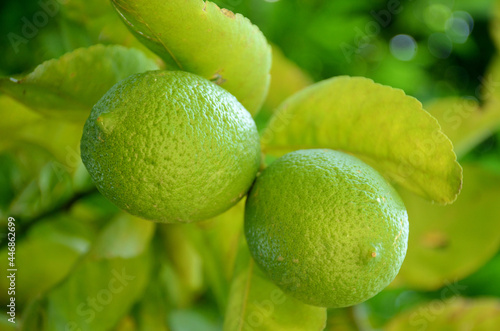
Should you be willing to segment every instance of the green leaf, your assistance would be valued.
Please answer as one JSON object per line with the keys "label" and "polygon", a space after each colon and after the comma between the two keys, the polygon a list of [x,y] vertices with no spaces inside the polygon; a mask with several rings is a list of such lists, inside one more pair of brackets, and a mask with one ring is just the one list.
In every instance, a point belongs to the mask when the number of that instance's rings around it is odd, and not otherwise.
{"label": "green leaf", "polygon": [[62,205],[73,196],[74,190],[70,174],[66,169],[57,168],[51,155],[46,151],[40,147],[26,144],[16,144],[9,150],[3,151],[0,155],[0,159],[5,162],[0,169],[1,196],[0,205],[0,216],[4,217],[11,216],[20,217],[22,222],[26,222],[34,218],[43,213]]}
{"label": "green leaf", "polygon": [[407,209],[410,222],[410,234],[407,255],[394,285],[401,285],[420,290],[435,290],[450,282],[463,278],[474,272],[490,259],[498,250],[500,246],[500,233],[498,229],[498,216],[500,212],[498,201],[500,194],[500,176],[475,165],[465,165],[464,170],[464,188],[454,205],[446,206],[433,205],[422,199],[406,191],[399,190]]}
{"label": "green leaf", "polygon": [[490,23],[490,30],[491,36],[494,42],[497,49],[497,50],[500,49],[500,2],[498,1],[493,1],[494,5],[492,9],[493,13],[493,18]]}
{"label": "green leaf", "polygon": [[324,331],[355,331],[359,330],[356,323],[355,318],[353,311],[353,306],[348,308],[334,309],[328,309],[327,314],[328,318],[327,319],[327,323],[326,327]]}
{"label": "green leaf", "polygon": [[98,192],[93,193],[93,194],[83,197],[71,205],[69,212],[71,216],[83,221],[94,224],[98,227],[102,224],[104,224],[114,216],[121,210]]}
{"label": "green leaf", "polygon": [[[66,276],[79,257],[88,251],[94,234],[82,224],[64,214],[60,214],[40,221],[30,229],[25,237],[17,240],[16,253],[16,266],[18,270],[16,281],[16,303],[21,305],[45,292]],[[0,280],[0,300],[6,303],[9,280],[6,276],[6,269],[2,269]],[[6,262],[8,257],[8,250],[6,246],[0,253],[0,257]]]}
{"label": "green leaf", "polygon": [[0,317],[0,330],[5,331],[15,331],[19,330],[14,323],[8,321],[8,320],[10,317],[10,316],[6,314],[2,314]]}
{"label": "green leaf", "polygon": [[[400,314],[389,323],[384,329],[388,331],[405,331],[422,330],[431,331],[454,330],[461,330],[465,329],[477,331],[488,331],[500,329],[500,300],[496,298],[468,299],[457,297],[452,297],[447,300],[435,300]],[[448,296],[443,295],[444,299]]]}
{"label": "green leaf", "polygon": [[17,133],[15,132],[23,127],[23,126],[35,123],[41,119],[41,115],[31,110],[12,98],[6,95],[0,95],[0,115],[3,119],[0,123],[0,139],[9,139],[11,135]]}
{"label": "green leaf", "polygon": [[262,136],[261,142],[264,153],[274,156],[280,156],[294,150],[314,148],[328,148],[345,151],[353,154],[377,169],[388,178],[430,200],[445,204],[453,202],[459,193],[462,182],[462,170],[456,159],[451,142],[442,132],[436,120],[423,109],[421,103],[400,90],[377,84],[367,78],[342,76],[326,80],[311,86],[290,97],[279,107]]}
{"label": "green leaf", "polygon": [[155,271],[140,302],[134,307],[133,312],[137,326],[137,331],[146,331],[150,330],[161,331],[169,331],[167,324],[167,316],[172,307],[170,307],[167,301],[168,300],[167,295],[163,289],[162,283],[157,280],[161,275]]}
{"label": "green leaf", "polygon": [[222,272],[223,282],[230,282],[233,276],[234,268],[239,240],[241,236],[243,229],[245,198],[236,205],[224,213],[214,218],[197,224],[202,230],[208,250],[212,253],[216,269]]}
{"label": "green leaf", "polygon": [[139,40],[164,60],[168,69],[189,71],[213,81],[234,95],[250,113],[255,114],[260,108],[268,90],[271,61],[271,52],[264,36],[249,20],[239,14],[235,14],[228,10],[220,8],[210,1],[194,0],[172,0],[168,1],[156,0],[142,0],[138,1],[122,0],[111,0],[125,23]]}
{"label": "green leaf", "polygon": [[302,89],[312,84],[312,79],[299,67],[294,63],[285,57],[281,50],[276,46],[272,44],[272,52],[271,81],[268,94],[260,111],[255,118],[256,123],[260,131],[265,126],[275,110],[285,99]]}
{"label": "green leaf", "polygon": [[93,0],[66,0],[61,4],[62,14],[67,18],[76,22],[84,24],[91,24],[92,19],[99,18],[108,14],[112,11],[112,7],[109,1]]}
{"label": "green leaf", "polygon": [[146,47],[138,41],[121,21],[110,1],[94,0],[67,0],[61,4],[61,9],[62,21],[71,22],[73,26],[78,26],[82,33],[86,34],[92,43],[115,44],[136,48],[142,51],[149,57],[161,62],[157,56]]}
{"label": "green leaf", "polygon": [[288,97],[310,85],[313,83],[312,78],[293,62],[286,58],[282,51],[277,46],[273,45],[272,48],[272,58],[271,75],[272,79],[270,84],[269,91],[264,103],[262,111],[272,112]]}
{"label": "green leaf", "polygon": [[23,308],[22,315],[22,319],[19,324],[19,328],[16,330],[20,331],[43,330],[44,320],[43,297],[36,297],[35,299],[31,300],[27,306]]}
{"label": "green leaf", "polygon": [[242,241],[238,251],[237,264],[231,287],[224,325],[224,331],[241,331],[245,330],[266,331],[292,330],[299,331],[324,330],[326,322],[326,308],[309,306],[287,295],[266,277],[251,258],[246,244]]}
{"label": "green leaf", "polygon": [[55,117],[73,120],[85,120],[88,116],[93,105],[104,95],[106,91],[119,81],[135,73],[158,69],[157,65],[138,50],[128,49],[121,46],[110,46],[97,45],[87,48],[82,48],[66,54],[58,59],[49,60],[36,67],[34,71],[22,78],[0,78],[0,90],[14,98],[25,105],[42,114]]}
{"label": "green leaf", "polygon": [[433,102],[426,106],[426,110],[438,120],[444,132],[450,139],[453,143],[457,156],[460,157],[464,155],[481,142],[493,133],[500,127],[500,108],[495,107],[481,108],[475,100],[456,97],[441,99]]}
{"label": "green leaf", "polygon": [[244,200],[235,206],[219,216],[197,224],[177,225],[157,225],[160,231],[164,249],[168,258],[162,269],[166,278],[170,279],[169,283],[178,283],[176,291],[173,286],[169,286],[173,298],[177,298],[175,306],[181,308],[186,307],[204,287],[206,281],[220,309],[224,310],[227,304],[227,299],[229,291],[229,283],[232,278],[236,256],[237,247],[243,226]]}
{"label": "green leaf", "polygon": [[169,326],[171,331],[191,331],[189,330],[217,331],[221,331],[221,321],[215,310],[210,306],[202,306],[189,309],[173,311],[169,317]]}
{"label": "green leaf", "polygon": [[0,150],[9,148],[19,142],[27,143],[39,146],[51,153],[54,156],[53,167],[58,174],[69,173],[72,177],[75,190],[81,192],[94,187],[80,157],[80,141],[83,130],[84,122],[76,122],[44,117],[40,115],[8,96],[2,95],[0,98],[0,117],[6,118],[8,122],[4,124],[0,124],[0,144],[3,144]]}
{"label": "green leaf", "polygon": [[169,294],[170,303],[175,307],[182,308],[189,306],[201,293],[205,285],[204,266],[205,262],[200,252],[197,243],[200,239],[200,235],[196,228],[190,225],[162,224],[158,224],[158,230],[162,244],[160,248],[165,256],[159,271],[160,275],[160,279],[165,285]]}
{"label": "green leaf", "polygon": [[118,324],[113,330],[114,331],[141,331],[137,327],[134,320],[131,316],[125,316]]}
{"label": "green leaf", "polygon": [[20,127],[16,133],[11,136],[11,139],[30,143],[41,147],[49,151],[60,164],[60,167],[64,168],[71,173],[75,172],[81,162],[79,144],[83,130],[83,123],[75,123],[59,120],[42,118],[38,121]]}
{"label": "green leaf", "polygon": [[496,256],[485,264],[477,271],[465,279],[460,282],[465,288],[466,286],[465,292],[466,291],[465,295],[470,296],[489,296],[493,296],[500,297],[500,283],[490,281],[493,279],[500,279],[500,252],[498,252]]}
{"label": "green leaf", "polygon": [[78,329],[84,331],[89,330],[93,331],[108,330],[117,324],[142,294],[149,278],[151,263],[151,252],[148,248],[155,227],[154,223],[142,220],[122,213],[105,228],[90,251],[72,271],[70,275],[47,295],[47,330],[57,330]]}
{"label": "green leaf", "polygon": [[[480,76],[478,77],[481,82],[481,85],[479,89],[480,95],[483,102],[485,110],[490,111],[488,112],[499,113],[498,109],[500,105],[500,57],[497,53],[492,59],[486,71],[484,76]],[[500,5],[497,6],[500,8]]]}

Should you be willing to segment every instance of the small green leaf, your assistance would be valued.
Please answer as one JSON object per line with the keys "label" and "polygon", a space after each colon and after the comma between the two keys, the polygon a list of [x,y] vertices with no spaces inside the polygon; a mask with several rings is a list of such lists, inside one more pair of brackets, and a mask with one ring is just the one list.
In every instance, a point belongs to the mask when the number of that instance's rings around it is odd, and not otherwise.
{"label": "small green leaf", "polygon": [[41,115],[35,112],[21,104],[21,103],[6,95],[0,95],[0,115],[3,119],[0,123],[0,139],[7,139],[11,138],[11,135],[17,133],[15,132],[23,127],[23,126],[38,122],[41,118]]}
{"label": "small green leaf", "polygon": [[270,47],[262,33],[247,19],[239,14],[235,14],[228,10],[220,8],[210,1],[194,0],[172,0],[168,1],[156,0],[111,0],[125,23],[139,40],[164,60],[168,69],[189,71],[210,80],[224,88],[234,95],[250,113],[255,114],[259,109],[266,95],[270,79],[269,74],[271,63]]}
{"label": "small green leaf", "polygon": [[20,329],[18,328],[17,328],[16,324],[8,321],[9,318],[11,318],[10,316],[6,314],[2,314],[0,318],[0,330],[5,331],[17,331]]}
{"label": "small green leaf", "polygon": [[3,144],[0,150],[12,147],[16,148],[15,144],[19,142],[33,144],[41,147],[51,153],[54,157],[52,164],[53,168],[60,178],[64,173],[69,173],[72,177],[75,190],[78,192],[86,191],[94,186],[87,171],[82,162],[80,155],[80,141],[83,129],[83,122],[76,122],[44,117],[33,111],[19,102],[8,96],[2,95],[0,98],[0,117],[7,119],[6,123],[0,125],[0,144]]}
{"label": "small green leaf", "polygon": [[494,4],[492,10],[493,14],[493,18],[490,23],[490,30],[491,36],[494,42],[497,49],[498,50],[500,50],[500,3],[499,1],[495,1],[493,2]]}
{"label": "small green leaf", "polygon": [[19,143],[0,153],[0,158],[4,163],[0,170],[0,193],[0,216],[4,217],[11,216],[19,217],[22,222],[27,222],[43,213],[62,205],[70,199],[75,194],[70,174],[66,169],[57,167],[52,156],[45,149],[32,145]]}
{"label": "small green leaf", "polygon": [[71,216],[83,221],[94,224],[98,227],[102,224],[104,224],[121,210],[98,192],[92,194],[84,197],[72,204],[69,213]]}
{"label": "small green leaf", "polygon": [[293,62],[286,58],[282,51],[277,46],[273,45],[272,48],[272,57],[271,76],[272,78],[268,94],[265,100],[262,111],[272,112],[287,98],[297,92],[312,84],[313,82],[311,77]]}
{"label": "small green leaf", "polygon": [[[500,105],[500,57],[497,53],[491,61],[486,71],[484,76],[480,76],[479,79],[481,81],[481,85],[479,89],[481,100],[484,104],[483,107],[485,112],[494,113],[498,114]],[[500,9],[500,5],[498,5],[499,10]],[[497,34],[500,36],[500,33]]]}
{"label": "small green leaf", "polygon": [[355,331],[359,330],[356,323],[354,314],[353,309],[355,307],[347,307],[349,308],[331,309],[327,309],[327,323],[326,327],[324,331]]}
{"label": "small green leaf", "polygon": [[433,102],[426,106],[426,110],[438,120],[444,132],[450,139],[453,143],[457,156],[461,157],[493,133],[500,125],[500,108],[496,107],[481,108],[476,100],[454,97],[449,98],[441,99]]}
{"label": "small green leaf", "polygon": [[[38,221],[28,232],[25,238],[18,239],[16,249],[16,267],[19,271],[16,280],[16,303],[21,305],[43,293],[65,277],[79,257],[89,250],[93,233],[83,225],[63,213],[49,218]],[[0,301],[7,302],[7,289],[9,285],[9,280],[6,276],[7,271],[3,268],[0,279]],[[8,250],[6,246],[0,253],[0,257],[6,262],[8,257]]]}
{"label": "small green leaf", "polygon": [[466,291],[465,295],[472,296],[472,295],[479,296],[493,296],[500,297],[500,282],[492,282],[491,279],[500,279],[500,250],[496,256],[485,264],[477,271],[461,281],[459,282],[466,287],[465,291]]}
{"label": "small green leaf", "polygon": [[110,1],[94,0],[67,0],[61,3],[60,2],[62,21],[70,22],[74,26],[78,26],[82,32],[86,34],[92,43],[112,44],[116,44],[139,49],[149,57],[160,63],[161,61],[154,53],[137,40],[122,22]]}
{"label": "small green leaf", "polygon": [[271,81],[268,93],[261,110],[255,117],[256,123],[260,132],[265,126],[275,110],[285,99],[302,89],[312,84],[312,79],[299,67],[294,63],[285,57],[281,50],[276,46],[272,44],[272,52]]}
{"label": "small green leaf", "polygon": [[169,323],[170,331],[187,331],[191,330],[216,331],[220,331],[222,326],[222,321],[217,313],[214,309],[214,306],[205,305],[183,310],[177,310],[172,312],[169,317]]}
{"label": "small green leaf", "polygon": [[245,330],[272,331],[288,330],[305,331],[324,330],[326,322],[326,308],[315,307],[307,305],[287,295],[266,277],[251,258],[246,244],[242,241],[238,251],[237,264],[231,287],[229,300],[224,323],[224,331],[241,331]]}
{"label": "small green leaf", "polygon": [[[142,329],[137,328],[135,321],[131,316],[125,316],[117,325],[112,331],[142,331]],[[163,331],[160,328],[159,331]]]}
{"label": "small green leaf", "polygon": [[167,327],[167,315],[172,308],[168,304],[168,294],[163,289],[161,282],[158,281],[158,277],[162,276],[158,273],[154,272],[141,300],[133,309],[133,316],[137,325],[137,331],[144,331],[150,330],[161,331],[169,331]]}
{"label": "small green leaf", "polygon": [[422,290],[435,290],[450,282],[463,278],[474,272],[490,259],[498,250],[500,246],[500,233],[498,229],[498,216],[500,212],[498,201],[500,194],[500,176],[477,166],[468,165],[464,167],[464,188],[454,205],[446,206],[433,205],[422,199],[406,191],[399,190],[407,209],[410,222],[410,232],[407,255],[394,285],[400,285]]}
{"label": "small green leaf", "polygon": [[66,54],[58,59],[49,60],[36,67],[34,71],[22,78],[0,78],[0,91],[4,92],[30,108],[42,114],[70,120],[85,120],[88,116],[93,105],[104,95],[106,91],[119,81],[135,73],[158,69],[157,65],[138,50],[128,49],[121,46],[110,46],[96,45],[88,48],[82,48]]}
{"label": "small green leaf", "polygon": [[164,224],[157,224],[158,232],[161,239],[162,247],[160,248],[165,256],[159,269],[160,279],[165,285],[170,294],[169,299],[172,305],[177,308],[183,308],[190,305],[200,294],[204,288],[205,284],[205,277],[203,268],[205,263],[196,243],[199,239],[199,231],[194,227],[190,225]]}
{"label": "small green leaf", "polygon": [[451,142],[442,132],[436,119],[423,110],[420,102],[413,98],[405,95],[403,91],[378,84],[366,78],[341,76],[317,83],[301,91],[288,99],[279,107],[262,136],[263,152],[273,156],[280,156],[294,150],[314,148],[328,148],[340,150],[353,154],[377,169],[388,178],[430,200],[445,204],[453,202],[459,193],[462,182],[462,170],[456,159]]}
{"label": "small green leaf", "polygon": [[[435,300],[400,314],[395,317],[384,329],[388,331],[405,331],[422,330],[431,331],[454,330],[461,330],[488,331],[500,329],[500,300],[495,298],[468,299],[457,297],[452,297],[447,300]],[[447,298],[447,294],[442,294],[443,298]]]}
{"label": "small green leaf", "polygon": [[[196,224],[170,225],[158,225],[167,256],[171,262],[172,273],[169,277],[175,282],[175,275],[177,275],[180,290],[174,297],[178,297],[184,293],[192,302],[194,294],[199,293],[206,281],[220,309],[225,309],[229,290],[229,283],[232,278],[238,243],[243,228],[244,200],[229,210],[215,218]],[[168,264],[164,266],[168,270]]]}
{"label": "small green leaf", "polygon": [[223,271],[222,274],[225,282],[231,281],[233,275],[238,245],[243,229],[245,197],[239,203],[224,213],[214,218],[197,224],[202,230],[204,238],[210,252],[212,253],[217,269]]}
{"label": "small green leaf", "polygon": [[148,248],[155,227],[154,223],[145,221],[125,214],[119,214],[103,231],[90,251],[76,266],[65,280],[49,292],[46,298],[47,302],[47,330],[67,330],[76,329],[84,331],[92,331],[109,330],[118,323],[142,294],[149,278],[151,265],[151,252]]}

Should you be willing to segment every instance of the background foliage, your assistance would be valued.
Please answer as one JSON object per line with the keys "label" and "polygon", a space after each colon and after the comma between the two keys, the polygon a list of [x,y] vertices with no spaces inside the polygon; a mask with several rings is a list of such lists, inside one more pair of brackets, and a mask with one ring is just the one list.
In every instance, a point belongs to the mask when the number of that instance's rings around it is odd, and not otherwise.
{"label": "background foliage", "polygon": [[[441,330],[444,324],[453,329],[470,325],[476,330],[499,330],[500,276],[500,130],[500,61],[497,48],[500,44],[500,4],[492,0],[336,1],[306,0],[215,0],[219,6],[244,15],[259,27],[273,47],[270,92],[255,120],[263,134],[263,145],[270,149],[281,139],[304,139],[292,126],[274,141],[266,135],[266,126],[275,109],[287,97],[316,81],[342,75],[364,76],[402,90],[420,100],[450,138],[464,170],[463,192],[453,205],[436,206],[399,187],[410,215],[410,238],[408,254],[398,277],[389,288],[370,300],[352,308],[328,310],[326,322],[324,309],[306,306],[283,294],[254,266],[241,236],[243,202],[215,219],[188,226],[152,224],[124,214],[97,192],[80,161],[79,148],[82,124],[93,104],[116,82],[133,73],[165,67],[165,63],[132,35],[109,2],[100,0],[4,1],[0,5],[0,76],[0,224],[4,230],[9,216],[15,217],[18,273],[16,297],[18,321],[14,328],[5,314],[0,315],[0,330],[247,330],[322,330],[354,330]],[[4,307],[8,300],[6,270],[0,270],[0,302]],[[0,245],[1,266],[7,259],[7,243],[3,234]],[[355,86],[350,90],[354,99],[367,91]],[[401,153],[411,152],[411,146],[401,146]],[[375,111],[369,124],[375,122],[380,113]],[[269,152],[267,162],[276,156]]]}

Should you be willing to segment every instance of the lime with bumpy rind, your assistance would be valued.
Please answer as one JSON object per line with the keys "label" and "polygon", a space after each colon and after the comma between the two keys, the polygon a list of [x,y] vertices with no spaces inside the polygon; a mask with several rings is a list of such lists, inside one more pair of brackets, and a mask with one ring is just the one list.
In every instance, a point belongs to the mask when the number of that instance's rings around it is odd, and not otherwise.
{"label": "lime with bumpy rind", "polygon": [[130,213],[146,219],[170,223],[199,221],[218,215],[237,203],[246,193],[253,181],[260,164],[260,149],[258,133],[254,121],[242,105],[227,91],[207,80],[191,73],[176,71],[152,71],[133,75],[115,85],[94,107],[85,125],[81,145],[82,160],[100,192],[119,207]]}
{"label": "lime with bumpy rind", "polygon": [[391,282],[398,272],[406,253],[408,236],[408,220],[406,210],[398,195],[379,173],[355,157],[332,150],[300,150],[285,155],[273,163],[259,175],[248,197],[245,214],[245,233],[250,250],[255,260],[275,283],[287,293],[308,304],[329,307],[343,307],[357,304],[370,298],[379,292]]}

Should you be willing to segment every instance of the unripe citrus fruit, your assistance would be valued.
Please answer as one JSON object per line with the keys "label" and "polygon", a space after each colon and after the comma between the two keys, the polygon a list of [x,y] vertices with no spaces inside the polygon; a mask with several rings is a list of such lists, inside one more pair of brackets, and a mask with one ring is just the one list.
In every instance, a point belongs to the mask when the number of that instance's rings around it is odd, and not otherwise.
{"label": "unripe citrus fruit", "polygon": [[85,125],[81,145],[82,160],[101,193],[121,208],[132,214],[151,220],[167,222],[190,222],[210,218],[228,209],[239,201],[246,193],[254,179],[260,163],[260,145],[256,126],[251,116],[231,94],[208,80],[186,72],[151,71],[134,75],[118,83],[106,93],[94,107]]}
{"label": "unripe citrus fruit", "polygon": [[287,154],[274,162],[258,177],[247,198],[245,217],[245,233],[250,251],[255,260],[274,282],[286,292],[308,304],[327,307],[343,307],[358,304],[377,294],[395,278],[405,257],[408,237],[408,224],[407,213],[403,203],[395,191],[378,172],[358,159],[345,153],[329,150],[302,150]]}

